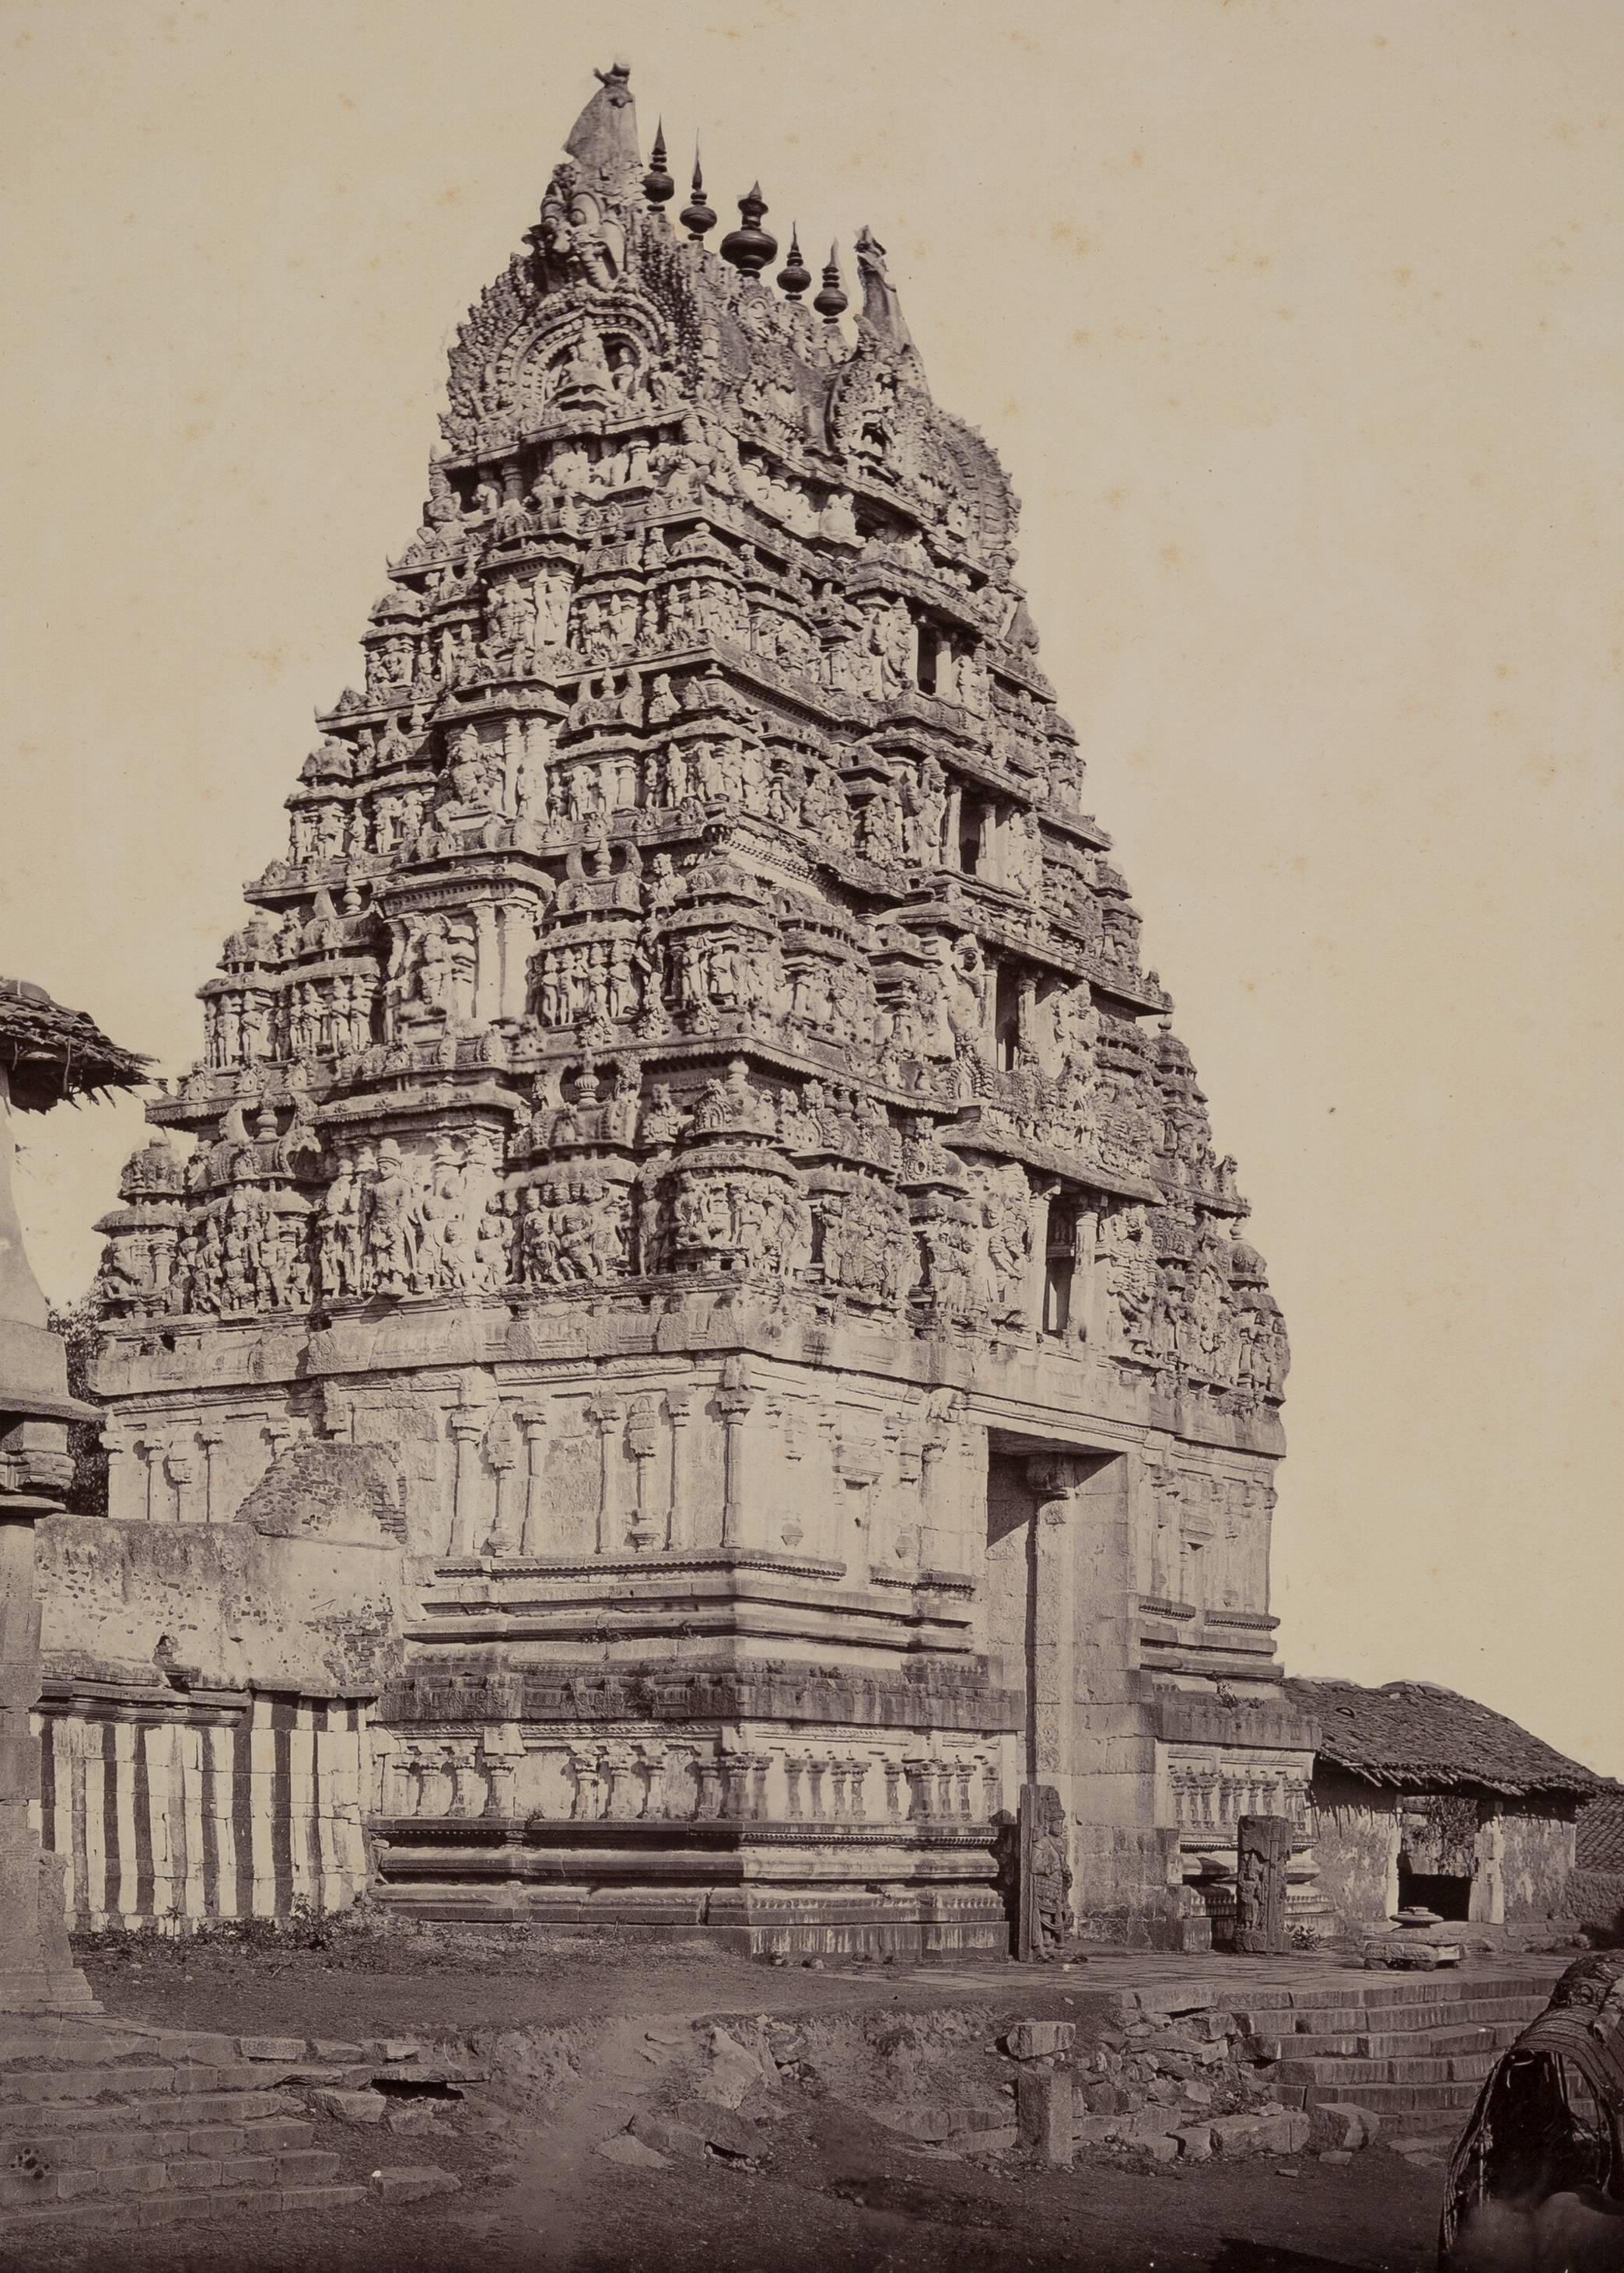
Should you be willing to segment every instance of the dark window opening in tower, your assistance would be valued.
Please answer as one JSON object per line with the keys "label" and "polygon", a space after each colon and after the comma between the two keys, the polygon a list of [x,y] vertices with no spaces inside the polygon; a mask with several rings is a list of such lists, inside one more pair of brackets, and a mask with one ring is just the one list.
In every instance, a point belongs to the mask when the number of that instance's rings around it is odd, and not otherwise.
{"label": "dark window opening in tower", "polygon": [[973,876],[978,873],[983,843],[984,825],[984,807],[981,800],[966,796],[961,806],[958,851],[961,873]]}
{"label": "dark window opening in tower", "polygon": [[1049,1236],[1046,1248],[1042,1333],[1056,1337],[1064,1336],[1069,1328],[1075,1261],[1076,1228],[1074,1219],[1057,1204],[1051,1212]]}
{"label": "dark window opening in tower", "polygon": [[921,623],[917,627],[917,677],[919,688],[926,694],[934,694],[937,687],[938,635],[934,628],[927,623]]}
{"label": "dark window opening in tower", "polygon": [[995,1020],[996,1063],[1003,1070],[1013,1071],[1017,1064],[1021,1023],[1020,1015],[1021,981],[1014,968],[1006,965],[998,970]]}

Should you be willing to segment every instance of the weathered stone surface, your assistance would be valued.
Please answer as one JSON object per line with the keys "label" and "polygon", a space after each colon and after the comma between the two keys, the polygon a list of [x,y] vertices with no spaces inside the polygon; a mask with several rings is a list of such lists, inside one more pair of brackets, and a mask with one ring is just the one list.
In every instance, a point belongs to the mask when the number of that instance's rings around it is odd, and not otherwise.
{"label": "weathered stone surface", "polygon": [[1311,2134],[1313,2140],[1336,2149],[1358,2149],[1373,2143],[1381,2134],[1381,2115],[1350,2102],[1326,2102],[1317,2104],[1311,2112]]}
{"label": "weathered stone surface", "polygon": [[1175,2134],[1180,2157],[1193,2162],[1209,2160],[1212,2155],[1213,2137],[1211,2126],[1203,2124],[1181,2127]]}
{"label": "weathered stone surface", "polygon": [[344,2122],[355,2125],[380,2124],[389,2111],[389,2103],[384,2095],[365,2089],[318,2089],[311,2093],[311,2102],[316,2107]]}
{"label": "weathered stone surface", "polygon": [[385,2204],[404,2203],[459,2190],[460,2182],[453,2174],[434,2165],[403,2165],[379,2169],[370,2173],[370,2185],[374,2194]]}
{"label": "weathered stone surface", "polygon": [[1066,2164],[1071,2160],[1074,2116],[1072,2080],[1065,2071],[1049,2068],[1030,2067],[1022,2070],[1017,2078],[1017,2130],[1022,2147],[1049,2164]]}
{"label": "weathered stone surface", "polygon": [[613,2162],[633,2168],[664,2169],[670,2167],[666,2155],[644,2143],[641,2139],[628,2134],[620,2134],[600,2142],[596,2152]]}
{"label": "weathered stone surface", "polygon": [[707,2142],[703,2131],[670,2115],[649,2112],[638,2113],[629,2127],[631,2135],[647,2147],[673,2160],[702,2160]]}
{"label": "weathered stone surface", "polygon": [[748,2119],[730,2107],[704,2097],[697,2096],[679,2102],[670,2112],[672,2120],[697,2133],[704,2143],[718,2151],[747,2160],[763,2157],[771,2151],[769,2139]]}
{"label": "weathered stone surface", "polygon": [[306,2040],[301,2037],[244,2037],[238,2040],[238,2048],[243,2060],[276,2062],[287,2065],[304,2061],[307,2052]]}
{"label": "weathered stone surface", "polygon": [[1006,2046],[1012,2056],[1020,2059],[1029,2059],[1053,2055],[1069,2050],[1075,2037],[1074,2023],[1062,2022],[1029,2021],[1019,2023],[1008,2031]]}

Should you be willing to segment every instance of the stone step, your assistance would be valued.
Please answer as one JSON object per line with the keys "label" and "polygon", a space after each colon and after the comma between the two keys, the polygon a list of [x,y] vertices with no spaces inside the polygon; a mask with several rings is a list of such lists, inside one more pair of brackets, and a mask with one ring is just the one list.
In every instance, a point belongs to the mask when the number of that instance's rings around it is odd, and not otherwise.
{"label": "stone step", "polygon": [[1441,2007],[1370,2007],[1350,2006],[1305,2012],[1293,2026],[1285,2025],[1292,2016],[1276,2014],[1256,2015],[1262,2024],[1250,2032],[1261,2040],[1290,2042],[1293,2035],[1357,2036],[1368,2034],[1426,2036],[1442,2029],[1459,2029],[1471,2026],[1510,2024],[1520,2029],[1545,2009],[1545,1996],[1517,1999],[1471,1999]]}
{"label": "stone step", "polygon": [[[15,2168],[23,2155],[59,2172],[70,2169],[87,2169],[145,2159],[168,2164],[190,2157],[217,2161],[223,2157],[287,2153],[308,2149],[314,2128],[313,2121],[275,2116],[237,2124],[212,2124],[195,2128],[131,2129],[126,2109],[101,2110],[112,2120],[105,2124],[44,2128],[0,2122],[0,2173]],[[12,2201],[19,2200],[13,2184]]]}
{"label": "stone step", "polygon": [[1401,2084],[1427,2084],[1464,2081],[1480,2082],[1494,2063],[1492,2052],[1473,2052],[1449,2058],[1409,2057],[1380,2059],[1354,2058],[1282,2059],[1276,2074],[1281,2084],[1312,2085],[1373,2082]]}
{"label": "stone step", "polygon": [[172,2067],[107,2064],[90,2067],[11,2070],[0,2078],[0,2104],[96,2098],[104,2092],[115,2092],[123,2097],[173,2091],[175,2070]]}
{"label": "stone step", "polygon": [[1405,2114],[1427,2111],[1456,2111],[1461,2120],[1475,2104],[1481,2086],[1477,2081],[1462,2081],[1426,2084],[1403,2084],[1373,2082],[1360,2084],[1339,2082],[1318,2087],[1312,2095],[1316,2103],[1354,2102],[1382,2115],[1393,2112]]}
{"label": "stone step", "polygon": [[21,2210],[0,2209],[0,2243],[17,2234],[39,2237],[60,2228],[105,2227],[110,2221],[147,2228],[185,2220],[251,2217],[256,2224],[266,2216],[292,2213],[326,2213],[368,2201],[366,2186],[299,2181],[279,2187],[221,2187],[201,2189],[166,2188],[133,2196],[94,2196],[82,2201],[46,2202]]}
{"label": "stone step", "polygon": [[1541,2009],[1561,1968],[1553,1964],[1548,1978],[1451,1970],[1393,1978],[1350,1970],[1337,1984],[1312,1988],[1248,1988],[1236,1996],[1233,2008],[1239,2018],[1250,2014],[1259,2015],[1265,2028],[1280,2026],[1281,2014],[1354,2007],[1366,2013],[1375,2007],[1435,2007],[1486,1999],[1533,1999]]}
{"label": "stone step", "polygon": [[303,2116],[307,2112],[299,2098],[274,2090],[264,2090],[141,2097],[117,2104],[66,2100],[10,2104],[0,2108],[0,2122],[7,2130],[57,2131],[88,2126],[135,2126],[143,2129],[192,2128],[216,2123],[233,2124],[264,2118]]}
{"label": "stone step", "polygon": [[1374,2059],[1449,2057],[1502,2050],[1513,2043],[1525,2024],[1520,2019],[1459,2029],[1382,2034],[1294,2035],[1275,2039],[1258,2040],[1269,2058],[1289,2061],[1340,2059]]}
{"label": "stone step", "polygon": [[[110,2094],[125,2099],[169,2094],[178,2098],[234,2092],[259,2092],[273,2088],[283,2080],[281,2074],[262,2063],[236,2062],[224,2067],[206,2064],[123,2065],[11,2070],[0,2075],[0,2105],[98,2099]],[[345,2071],[311,2070],[321,2081]]]}
{"label": "stone step", "polygon": [[146,2194],[166,2190],[189,2193],[226,2188],[275,2189],[281,2185],[303,2187],[333,2182],[341,2160],[336,2153],[304,2149],[279,2155],[187,2156],[168,2163],[146,2157],[109,2163],[88,2168],[67,2169],[49,2173],[41,2184],[64,2202],[90,2196]]}

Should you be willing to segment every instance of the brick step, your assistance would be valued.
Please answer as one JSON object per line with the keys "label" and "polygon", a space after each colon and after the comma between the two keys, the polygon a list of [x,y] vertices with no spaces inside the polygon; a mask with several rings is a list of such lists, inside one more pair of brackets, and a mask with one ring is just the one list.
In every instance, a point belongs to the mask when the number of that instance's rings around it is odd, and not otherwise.
{"label": "brick step", "polygon": [[260,2118],[301,2116],[308,2112],[301,2100],[285,2092],[263,2090],[142,2097],[113,2104],[68,2100],[8,2104],[0,2108],[0,2123],[8,2131],[57,2131],[89,2126],[134,2125],[144,2129],[193,2128],[210,2124],[245,2122]]}
{"label": "brick step", "polygon": [[1307,2085],[1375,2082],[1399,2084],[1427,2084],[1456,2082],[1480,2083],[1493,2064],[1494,2055],[1489,2052],[1473,2052],[1449,2058],[1406,2058],[1381,2059],[1347,2058],[1281,2060],[1276,2073],[1280,2084]]}
{"label": "brick step", "polygon": [[219,2187],[204,2189],[164,2189],[135,2196],[94,2197],[77,2202],[41,2202],[37,2208],[0,2211],[0,2243],[14,2235],[41,2236],[60,2228],[101,2227],[115,2219],[123,2227],[147,2228],[190,2219],[251,2217],[257,2223],[268,2215],[303,2212],[326,2213],[368,2201],[368,2188],[362,2185],[296,2182],[280,2187]]}

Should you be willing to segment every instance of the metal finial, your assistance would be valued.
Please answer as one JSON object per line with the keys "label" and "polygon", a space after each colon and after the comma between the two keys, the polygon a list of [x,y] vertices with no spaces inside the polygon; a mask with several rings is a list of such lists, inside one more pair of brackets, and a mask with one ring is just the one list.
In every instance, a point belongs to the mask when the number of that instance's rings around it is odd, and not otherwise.
{"label": "metal finial", "polygon": [[649,204],[658,211],[675,195],[676,183],[667,166],[667,154],[662,120],[658,124],[651,154],[649,169],[644,176],[643,188]]}
{"label": "metal finial", "polygon": [[750,191],[737,199],[742,225],[724,237],[719,248],[722,257],[738,268],[746,278],[753,281],[778,251],[777,240],[760,227],[761,218],[769,208],[757,181]]}
{"label": "metal finial", "polygon": [[832,326],[845,311],[849,302],[842,289],[837,244],[832,244],[829,259],[822,270],[822,287],[811,304]]}
{"label": "metal finial", "polygon": [[778,286],[792,300],[797,303],[812,281],[810,270],[805,265],[798,244],[798,226],[792,225],[791,246],[786,265],[778,274],[776,280]]}
{"label": "metal finial", "polygon": [[680,224],[688,230],[691,242],[700,244],[707,231],[715,226],[717,216],[706,202],[699,149],[696,142],[696,154],[692,184],[692,200],[679,216]]}

